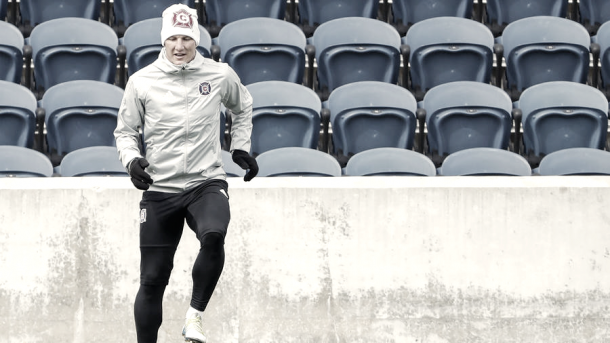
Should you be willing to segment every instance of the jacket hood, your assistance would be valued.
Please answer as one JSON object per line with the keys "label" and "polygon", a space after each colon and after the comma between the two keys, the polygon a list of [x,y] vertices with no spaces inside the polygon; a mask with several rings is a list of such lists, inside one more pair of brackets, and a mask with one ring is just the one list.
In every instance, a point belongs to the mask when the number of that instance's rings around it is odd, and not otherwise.
{"label": "jacket hood", "polygon": [[182,65],[178,65],[174,64],[167,59],[165,46],[163,47],[159,54],[158,59],[152,64],[157,68],[166,73],[177,73],[182,70],[195,71],[201,69],[204,61],[204,57],[200,53],[196,51],[194,59],[187,63]]}

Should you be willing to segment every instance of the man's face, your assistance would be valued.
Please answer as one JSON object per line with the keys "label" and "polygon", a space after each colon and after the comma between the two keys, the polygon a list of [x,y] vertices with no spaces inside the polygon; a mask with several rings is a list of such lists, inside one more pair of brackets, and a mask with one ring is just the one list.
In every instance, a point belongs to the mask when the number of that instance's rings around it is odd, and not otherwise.
{"label": "man's face", "polygon": [[165,40],[164,44],[166,51],[166,56],[170,62],[177,65],[181,65],[187,63],[191,61],[195,58],[196,50],[196,44],[195,40],[188,36],[180,35],[175,35],[170,37]]}

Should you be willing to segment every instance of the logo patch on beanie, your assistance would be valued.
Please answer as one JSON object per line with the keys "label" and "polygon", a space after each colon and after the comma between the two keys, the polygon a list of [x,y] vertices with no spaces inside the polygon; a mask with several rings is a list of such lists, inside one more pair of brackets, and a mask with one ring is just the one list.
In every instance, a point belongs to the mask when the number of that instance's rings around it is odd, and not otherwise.
{"label": "logo patch on beanie", "polygon": [[182,9],[173,13],[172,23],[173,27],[193,29],[193,24],[194,22],[192,17],[186,10]]}
{"label": "logo patch on beanie", "polygon": [[206,95],[210,94],[211,90],[211,84],[208,82],[206,81],[199,84],[198,88],[201,95]]}

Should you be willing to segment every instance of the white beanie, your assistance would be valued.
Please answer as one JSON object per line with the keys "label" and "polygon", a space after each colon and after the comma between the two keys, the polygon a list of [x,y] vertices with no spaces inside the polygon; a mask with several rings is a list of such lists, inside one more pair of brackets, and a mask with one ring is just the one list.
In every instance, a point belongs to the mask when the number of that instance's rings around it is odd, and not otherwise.
{"label": "white beanie", "polygon": [[183,4],[176,4],[169,7],[163,11],[162,16],[161,43],[163,46],[166,39],[175,35],[181,35],[188,36],[194,39],[197,45],[199,45],[200,38],[200,34],[197,14],[195,10]]}

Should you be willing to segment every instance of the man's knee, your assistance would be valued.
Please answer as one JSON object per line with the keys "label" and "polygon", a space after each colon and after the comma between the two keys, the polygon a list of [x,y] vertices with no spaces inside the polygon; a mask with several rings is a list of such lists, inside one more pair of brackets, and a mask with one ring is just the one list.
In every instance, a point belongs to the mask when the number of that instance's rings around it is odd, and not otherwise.
{"label": "man's knee", "polygon": [[201,249],[207,252],[212,253],[218,253],[224,249],[224,236],[217,232],[211,232],[204,235],[201,241]]}
{"label": "man's knee", "polygon": [[168,284],[173,266],[173,259],[175,251],[174,249],[142,249],[141,274],[140,279],[140,283],[146,285],[166,285]]}

